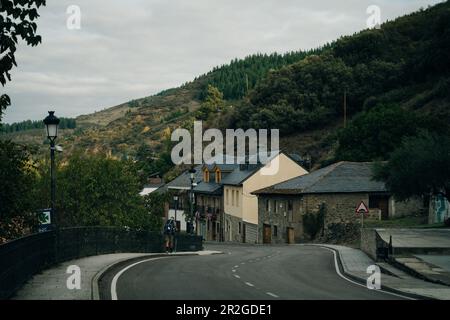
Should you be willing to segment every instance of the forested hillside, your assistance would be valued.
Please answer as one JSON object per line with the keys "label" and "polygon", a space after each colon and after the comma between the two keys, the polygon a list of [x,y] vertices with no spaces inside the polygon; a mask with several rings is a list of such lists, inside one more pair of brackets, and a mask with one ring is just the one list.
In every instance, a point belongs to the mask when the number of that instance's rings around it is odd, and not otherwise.
{"label": "forested hillside", "polygon": [[[249,103],[241,106],[235,114],[235,126],[263,128],[278,127],[286,134],[303,131],[332,123],[337,118],[343,117],[343,101],[346,94],[347,106],[347,113],[349,117],[361,111],[370,109],[383,104],[399,104],[412,110],[418,110],[425,107],[432,100],[447,98],[450,91],[450,7],[448,2],[423,11],[417,12],[382,25],[381,29],[366,30],[352,36],[344,37],[334,42],[326,52],[316,55],[311,55],[299,62],[270,73],[249,95]],[[438,110],[432,110],[448,116],[449,112],[447,105]]]}
{"label": "forested hillside", "polygon": [[[316,167],[337,160],[363,160],[386,159],[406,135],[414,135],[423,130],[448,134],[450,118],[450,3],[446,2],[383,24],[380,29],[365,30],[350,36],[343,37],[324,47],[305,52],[293,52],[285,54],[256,54],[217,68],[180,87],[166,90],[156,95],[130,101],[121,105],[77,118],[77,129],[70,132],[58,141],[67,147],[67,153],[77,149],[94,153],[106,153],[119,158],[132,158],[145,163],[147,174],[170,171],[170,131],[181,126],[190,129],[195,119],[203,119],[206,127],[233,128],[280,128],[282,135],[281,147],[287,151],[311,156]],[[344,96],[346,101],[346,126],[344,129]],[[40,132],[36,143],[42,144],[42,136]],[[18,139],[29,141],[22,132]]]}

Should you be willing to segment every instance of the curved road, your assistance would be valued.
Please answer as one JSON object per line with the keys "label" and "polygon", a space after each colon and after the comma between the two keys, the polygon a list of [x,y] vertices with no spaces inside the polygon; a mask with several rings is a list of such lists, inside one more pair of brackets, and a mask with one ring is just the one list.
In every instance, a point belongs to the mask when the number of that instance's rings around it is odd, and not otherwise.
{"label": "curved road", "polygon": [[225,254],[202,256],[169,256],[155,260],[139,263],[124,271],[125,265],[110,271],[104,278],[107,284],[100,286],[102,298],[111,299],[111,279],[121,271],[123,271],[117,280],[115,292],[119,300],[169,300],[254,300],[287,299],[400,299],[400,297],[381,291],[371,290],[346,280],[337,274],[333,252],[323,248],[310,246],[254,246],[232,245],[208,245],[207,249],[221,251]]}

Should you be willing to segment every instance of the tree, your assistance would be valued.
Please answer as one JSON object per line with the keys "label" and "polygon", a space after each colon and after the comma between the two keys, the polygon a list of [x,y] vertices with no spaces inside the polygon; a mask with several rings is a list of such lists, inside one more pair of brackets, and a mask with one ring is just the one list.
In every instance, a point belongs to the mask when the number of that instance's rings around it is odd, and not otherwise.
{"label": "tree", "polygon": [[162,219],[165,214],[165,207],[167,202],[169,201],[170,197],[169,193],[165,192],[166,193],[160,193],[156,191],[156,192],[151,193],[144,197],[145,204],[149,217],[147,221],[149,222],[153,230],[160,230],[162,227]]}
{"label": "tree", "polygon": [[[39,17],[38,9],[46,4],[46,0],[1,0],[0,9],[0,82],[4,87],[7,81],[11,81],[10,69],[17,65],[15,58],[16,48],[19,39],[26,41],[27,45],[36,46],[41,42],[41,37],[36,34],[37,26],[34,21]],[[4,94],[0,96],[0,122],[4,111],[10,104],[10,99],[8,95]]]}
{"label": "tree", "polygon": [[211,113],[216,113],[222,109],[224,105],[223,97],[223,93],[221,92],[215,87],[208,84],[207,95],[205,99],[197,113],[197,119],[202,120],[208,120]]}
{"label": "tree", "polygon": [[[338,134],[338,141],[339,145],[336,151],[336,156],[337,160],[357,161],[371,161],[377,159],[386,160],[389,158],[389,154],[401,144],[402,138],[416,135],[420,129],[431,129],[436,122],[432,119],[415,113],[407,111],[396,105],[381,105],[368,111],[361,113],[354,117],[347,127],[341,130]],[[440,126],[434,126],[437,130]]]}
{"label": "tree", "polygon": [[402,200],[415,196],[443,193],[446,198],[450,201],[450,137],[437,135],[426,132],[422,132],[419,136],[405,138],[400,148],[394,151],[387,163],[378,163],[374,169],[374,175],[375,179],[385,182],[388,189],[394,194],[397,199]]}
{"label": "tree", "polygon": [[34,169],[31,163],[30,152],[24,147],[9,141],[0,140],[0,179],[1,183],[0,194],[0,243],[16,238],[25,234],[31,230],[36,224],[36,218],[32,213],[35,208],[33,188],[34,187],[35,175]]}
{"label": "tree", "polygon": [[[57,214],[59,226],[125,226],[135,229],[141,229],[145,230],[152,229],[152,221],[144,205],[144,199],[138,194],[141,190],[141,184],[134,164],[128,161],[118,161],[98,155],[92,156],[76,154],[69,158],[67,162],[59,168],[57,175]],[[44,180],[43,188],[48,188],[48,184],[44,179],[49,175],[45,173],[41,175]]]}

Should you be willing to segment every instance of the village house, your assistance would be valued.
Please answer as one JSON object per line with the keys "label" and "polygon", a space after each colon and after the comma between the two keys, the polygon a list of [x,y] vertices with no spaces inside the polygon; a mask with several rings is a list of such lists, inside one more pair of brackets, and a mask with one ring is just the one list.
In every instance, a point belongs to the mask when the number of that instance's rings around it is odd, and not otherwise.
{"label": "village house", "polygon": [[[267,165],[246,163],[242,164],[223,164],[199,165],[195,167],[194,184],[192,188],[194,196],[195,226],[196,234],[209,241],[226,241],[256,243],[258,235],[257,229],[258,223],[258,208],[257,197],[250,193],[260,188],[271,185],[308,173],[300,164],[301,158],[295,155],[288,155],[281,152],[269,159]],[[167,190],[178,195],[177,221],[181,216],[185,218],[189,208],[189,194],[191,187],[190,172],[185,172],[166,185]],[[263,173],[262,168],[273,166],[275,162],[278,166],[278,170],[273,174],[267,175]],[[174,216],[175,201],[172,201],[167,216]],[[185,222],[180,221],[181,230],[186,230]]]}
{"label": "village house", "polygon": [[[225,225],[224,236],[224,241],[229,241],[249,243],[258,243],[258,199],[252,192],[262,188],[306,174],[308,172],[301,166],[298,158],[281,152],[269,160],[265,166],[249,164],[241,164],[234,171],[230,172],[227,176],[222,178],[224,209],[224,221]],[[272,166],[277,166],[278,170],[273,174],[265,174],[264,169]]]}
{"label": "village house", "polygon": [[307,174],[253,192],[258,198],[258,206],[259,210],[258,219],[259,233],[258,237],[259,243],[292,243],[301,242],[310,238],[304,229],[303,218],[308,213],[317,214],[322,207],[324,211],[323,218],[323,233],[331,232],[331,226],[339,225],[344,227],[350,225],[359,226],[360,216],[355,213],[356,207],[363,201],[369,208],[369,214],[368,219],[386,219],[420,213],[423,209],[423,203],[419,198],[402,202],[396,201],[386,188],[385,183],[372,180],[372,162],[339,162]]}

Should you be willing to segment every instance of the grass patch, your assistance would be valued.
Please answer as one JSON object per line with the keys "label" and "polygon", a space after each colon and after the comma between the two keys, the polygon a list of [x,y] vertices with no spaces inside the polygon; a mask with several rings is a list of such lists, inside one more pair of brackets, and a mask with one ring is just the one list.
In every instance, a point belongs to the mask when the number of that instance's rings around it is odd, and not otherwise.
{"label": "grass patch", "polygon": [[364,227],[371,228],[445,228],[444,223],[432,224],[427,224],[427,216],[408,216],[406,217],[393,218],[388,220],[368,220],[364,221]]}

